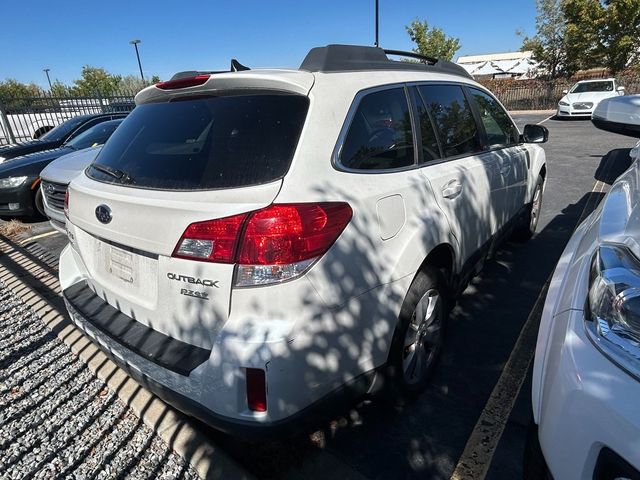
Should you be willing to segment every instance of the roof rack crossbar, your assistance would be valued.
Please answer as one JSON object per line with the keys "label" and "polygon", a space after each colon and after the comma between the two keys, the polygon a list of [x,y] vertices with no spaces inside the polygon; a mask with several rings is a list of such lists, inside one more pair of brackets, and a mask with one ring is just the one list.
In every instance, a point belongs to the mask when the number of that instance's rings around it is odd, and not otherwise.
{"label": "roof rack crossbar", "polygon": [[[310,50],[299,69],[314,72],[326,72],[366,71],[385,70],[418,71],[449,74],[472,79],[474,78],[462,67],[454,63],[425,56],[416,53],[397,50],[385,50],[378,47],[334,44],[321,47],[317,47]],[[416,59],[420,62],[397,61],[390,59],[387,55],[397,55]]]}
{"label": "roof rack crossbar", "polygon": [[435,65],[438,63],[438,59],[420,54],[414,52],[410,52],[398,50],[384,49],[385,54],[390,55],[394,55],[417,59],[431,65]]}

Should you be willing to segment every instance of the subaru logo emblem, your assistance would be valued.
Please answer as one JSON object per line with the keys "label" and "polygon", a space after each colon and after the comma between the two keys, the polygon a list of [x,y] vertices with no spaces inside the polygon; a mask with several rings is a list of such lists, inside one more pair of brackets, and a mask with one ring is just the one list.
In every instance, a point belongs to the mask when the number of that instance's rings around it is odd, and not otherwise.
{"label": "subaru logo emblem", "polygon": [[110,223],[112,219],[111,209],[106,205],[103,204],[96,207],[95,213],[96,217],[101,223],[106,224]]}

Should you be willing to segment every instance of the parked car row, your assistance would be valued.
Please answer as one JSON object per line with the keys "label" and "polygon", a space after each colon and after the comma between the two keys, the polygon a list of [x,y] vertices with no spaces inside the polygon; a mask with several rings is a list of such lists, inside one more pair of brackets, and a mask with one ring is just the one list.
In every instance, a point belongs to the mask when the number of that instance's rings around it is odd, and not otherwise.
{"label": "parked car row", "polygon": [[45,215],[42,187],[40,183],[40,174],[48,164],[62,156],[75,155],[86,149],[91,149],[106,142],[127,113],[115,113],[113,114],[85,115],[72,118],[50,131],[39,139],[23,144],[0,148],[0,216],[18,216]]}

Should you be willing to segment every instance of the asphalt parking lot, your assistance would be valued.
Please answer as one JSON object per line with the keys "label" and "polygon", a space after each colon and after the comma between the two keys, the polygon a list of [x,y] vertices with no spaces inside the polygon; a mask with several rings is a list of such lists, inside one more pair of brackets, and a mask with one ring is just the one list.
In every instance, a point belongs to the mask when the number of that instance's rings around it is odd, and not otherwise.
{"label": "asphalt parking lot", "polygon": [[[629,165],[628,149],[636,143],[633,139],[596,130],[589,121],[561,121],[548,118],[548,114],[515,114],[518,125],[543,122],[550,129],[550,141],[545,147],[548,163],[548,177],[538,232],[527,244],[506,243],[459,299],[450,319],[444,353],[430,386],[419,399],[402,407],[381,401],[365,402],[331,422],[308,439],[274,443],[248,445],[201,426],[226,452],[251,473],[261,477],[290,478],[324,478],[328,474],[350,478],[471,478],[506,479],[521,478],[525,435],[530,419],[530,380],[526,374],[534,347],[539,308],[543,302],[543,288],[575,226],[601,199],[608,187]],[[29,234],[46,250],[57,256],[66,242],[64,236],[52,230],[46,222],[32,223]]]}

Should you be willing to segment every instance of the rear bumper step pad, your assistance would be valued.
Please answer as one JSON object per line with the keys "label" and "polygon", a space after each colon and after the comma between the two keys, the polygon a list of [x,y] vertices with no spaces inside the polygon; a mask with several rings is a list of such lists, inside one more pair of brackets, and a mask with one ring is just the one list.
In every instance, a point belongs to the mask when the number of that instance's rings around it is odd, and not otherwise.
{"label": "rear bumper step pad", "polygon": [[86,281],[81,281],[64,290],[63,294],[66,301],[77,311],[82,315],[87,322],[100,331],[142,357],[167,369],[182,375],[188,376],[192,370],[210,358],[211,350],[189,344],[168,336],[140,323],[116,309],[100,297],[91,289]]}

